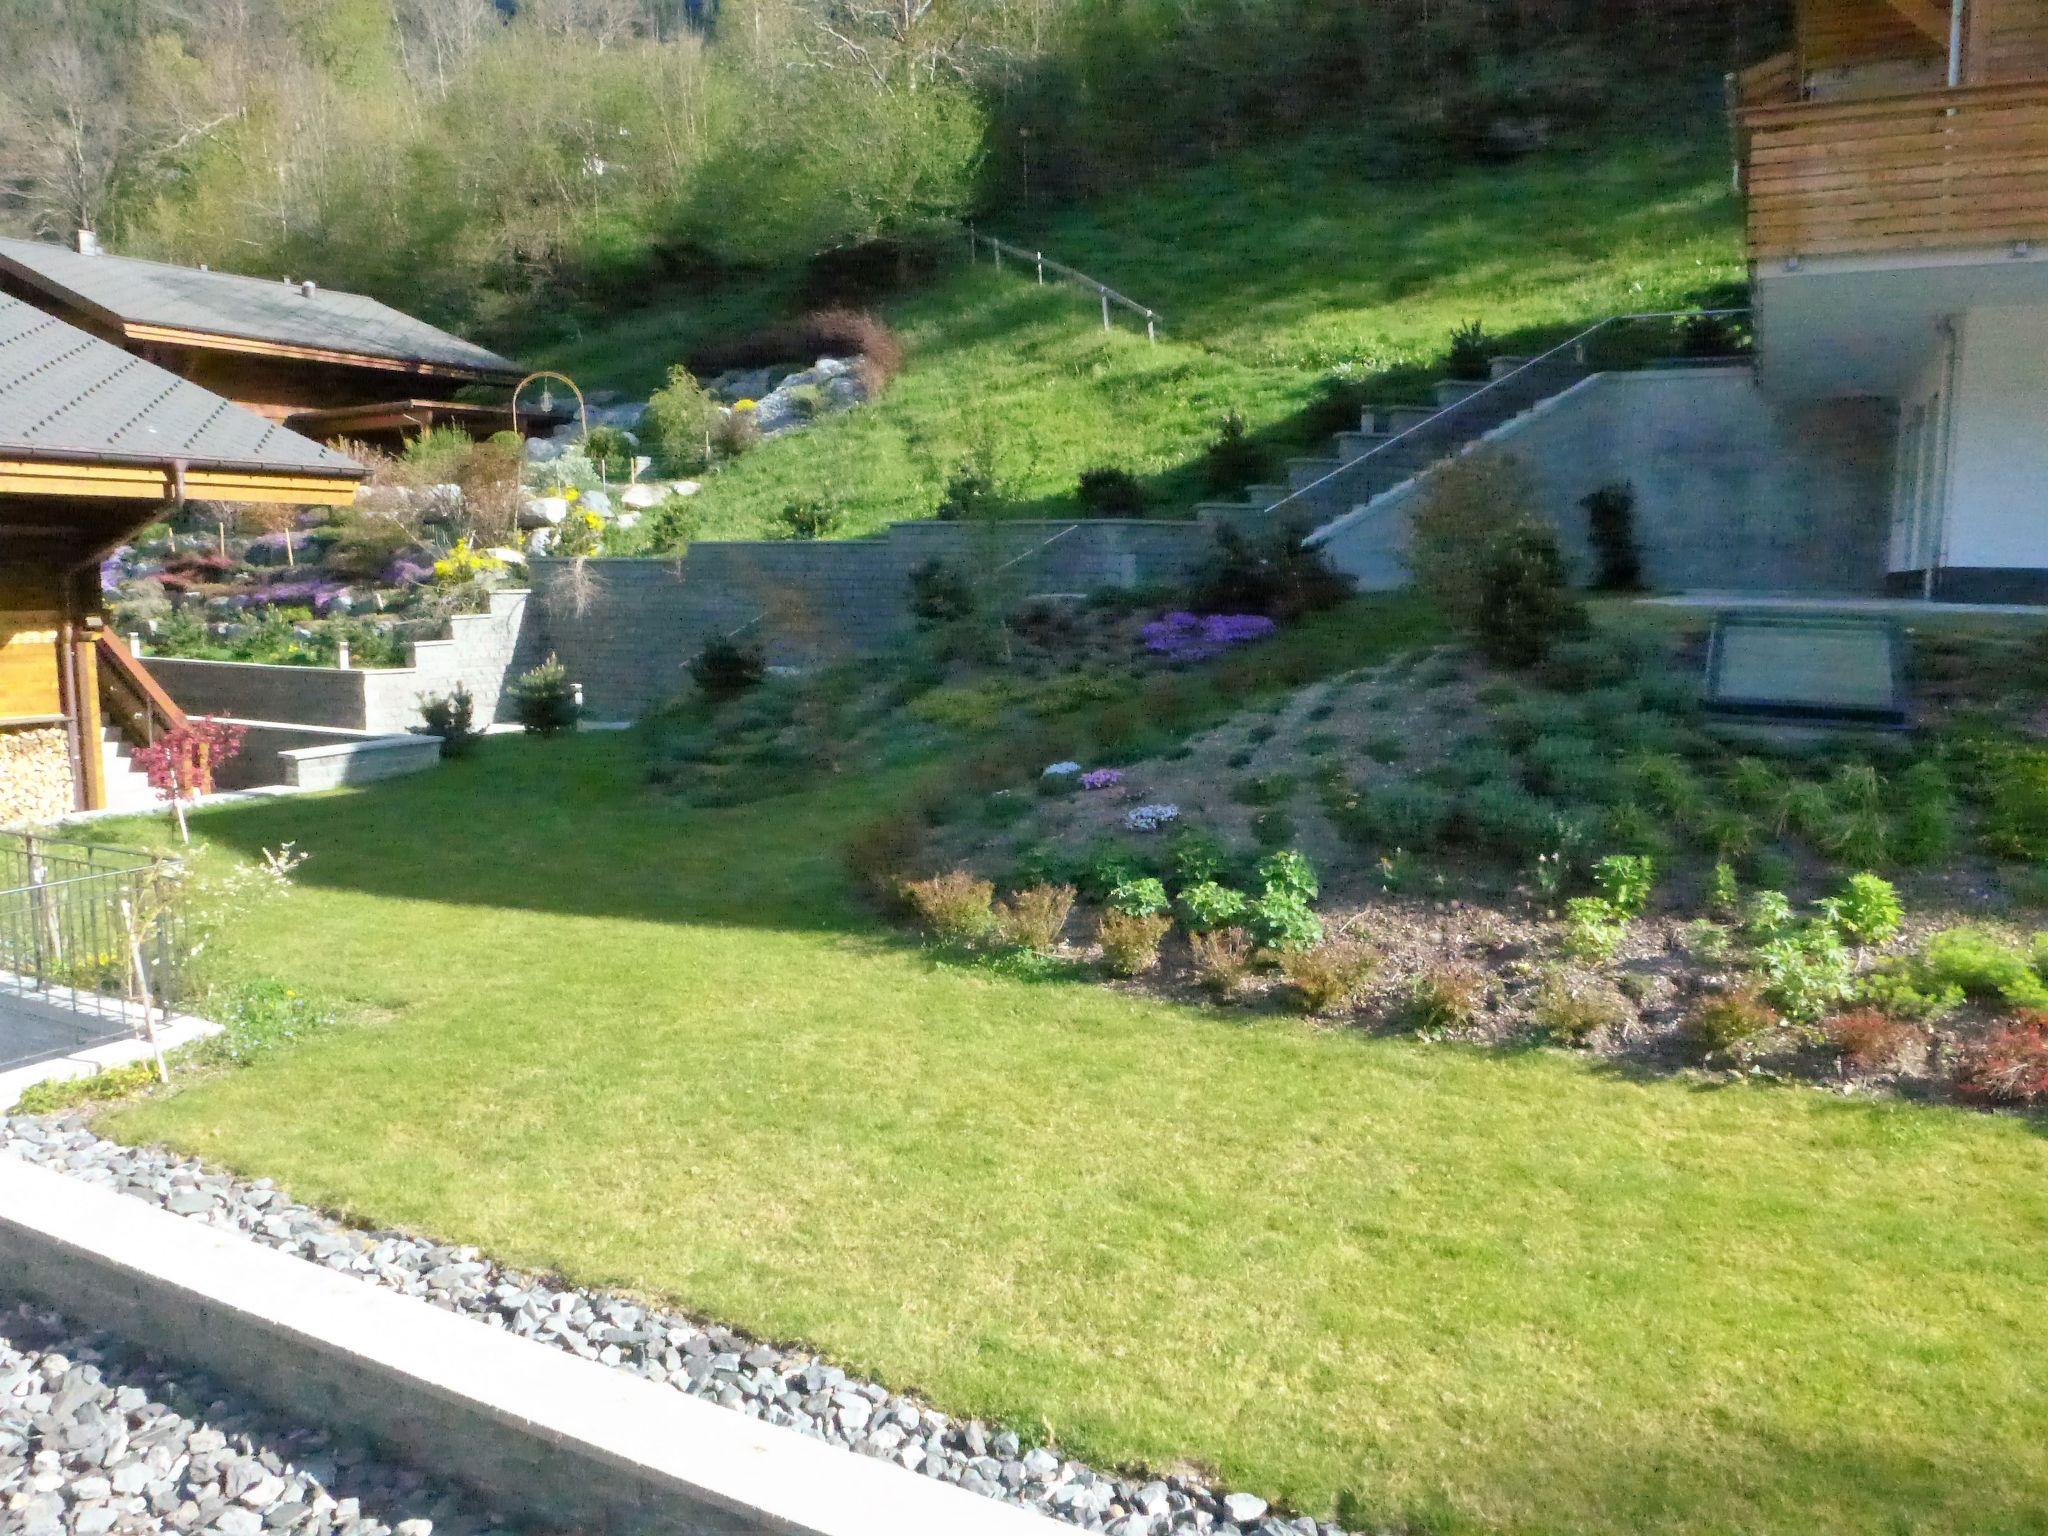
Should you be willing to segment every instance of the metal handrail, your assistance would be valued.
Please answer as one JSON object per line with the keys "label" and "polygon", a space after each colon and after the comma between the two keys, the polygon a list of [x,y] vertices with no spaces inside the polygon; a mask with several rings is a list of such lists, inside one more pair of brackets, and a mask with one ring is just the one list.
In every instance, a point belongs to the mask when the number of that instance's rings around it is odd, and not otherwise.
{"label": "metal handrail", "polygon": [[[1732,318],[1752,313],[1746,308],[1641,313],[1610,316],[1498,378],[1487,381],[1470,394],[1443,407],[1358,457],[1345,462],[1266,508],[1268,516],[1281,513],[1282,509],[1333,481],[1363,471],[1369,478],[1371,461],[1413,441],[1452,416],[1465,412],[1477,402],[1495,400],[1506,394],[1510,386],[1569,352],[1576,363],[1584,364],[1588,342],[1602,332],[1615,325],[1653,320],[1679,320],[1697,318]],[[1319,542],[1351,513],[1344,513],[1311,536],[1310,543]]]}
{"label": "metal handrail", "polygon": [[1023,263],[1033,266],[1039,283],[1043,286],[1048,271],[1097,294],[1101,302],[1103,330],[1111,330],[1111,306],[1122,307],[1145,320],[1148,341],[1156,343],[1158,327],[1163,323],[1157,311],[1130,298],[1089,275],[1046,256],[1042,251],[1029,250],[978,231],[970,224],[966,229],[971,259],[978,246],[986,244],[991,250],[998,271],[1005,253]]}

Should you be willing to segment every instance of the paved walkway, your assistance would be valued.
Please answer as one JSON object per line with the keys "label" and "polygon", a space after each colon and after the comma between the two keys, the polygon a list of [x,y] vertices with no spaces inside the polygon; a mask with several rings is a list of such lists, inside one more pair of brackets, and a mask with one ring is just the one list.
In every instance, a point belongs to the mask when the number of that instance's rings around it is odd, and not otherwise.
{"label": "paved walkway", "polygon": [[[46,1080],[77,1077],[149,1057],[150,1049],[131,1021],[138,1011],[109,998],[99,1008],[73,1009],[45,999],[0,993],[0,1111],[12,1107],[29,1085]],[[158,1040],[165,1050],[218,1031],[217,1025],[187,1015],[174,1015],[167,1025],[159,1023]]]}

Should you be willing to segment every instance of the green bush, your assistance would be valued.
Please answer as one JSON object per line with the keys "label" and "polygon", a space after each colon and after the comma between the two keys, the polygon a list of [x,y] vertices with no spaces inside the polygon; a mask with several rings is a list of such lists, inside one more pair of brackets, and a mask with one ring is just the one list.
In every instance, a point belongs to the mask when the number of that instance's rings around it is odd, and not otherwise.
{"label": "green bush", "polygon": [[1137,856],[1129,849],[1113,843],[1101,843],[1088,850],[1080,859],[1077,869],[1077,882],[1083,894],[1093,900],[1106,901],[1117,888],[1145,877],[1146,872]]}
{"label": "green bush", "polygon": [[735,699],[761,685],[767,675],[765,657],[760,647],[742,645],[728,638],[713,638],[690,661],[688,671],[705,699],[714,706]]}
{"label": "green bush", "polygon": [[2009,752],[1991,779],[1987,840],[1995,851],[2010,857],[2036,861],[2048,859],[2048,750],[2032,749]]}
{"label": "green bush", "polygon": [[1446,377],[1454,381],[1483,382],[1489,379],[1495,344],[1479,321],[1475,320],[1458,327],[1452,333],[1445,363]]}
{"label": "green bush", "polygon": [[1173,835],[1169,845],[1169,863],[1177,885],[1187,887],[1217,880],[1230,865],[1229,855],[1213,836],[1196,828],[1185,828]]}
{"label": "green bush", "polygon": [[1232,411],[1219,422],[1217,436],[1205,451],[1203,464],[1204,482],[1210,492],[1220,495],[1234,494],[1257,482],[1270,470],[1271,456],[1266,449],[1251,438],[1246,420],[1241,414]]}
{"label": "green bush", "polygon": [[443,759],[454,759],[466,756],[472,751],[479,734],[474,727],[474,700],[465,684],[459,683],[447,694],[423,695],[419,704],[425,733],[441,737]]}
{"label": "green bush", "polygon": [[1795,1024],[1814,1026],[1852,994],[1855,982],[1853,961],[1834,926],[1825,921],[1814,921],[1759,944],[1752,959],[1764,999]]}
{"label": "green bush", "polygon": [[1937,993],[1951,986],[1973,1000],[2026,1009],[2048,1009],[2048,984],[2043,983],[2037,952],[2029,954],[1990,930],[1969,925],[1941,931],[1932,937],[1907,967],[1922,992]]}
{"label": "green bush", "polygon": [[928,627],[955,622],[972,616],[979,609],[976,594],[970,579],[950,562],[935,556],[912,567],[907,577],[909,591],[908,608],[920,626]]}
{"label": "green bush", "polygon": [[1605,592],[1634,592],[1642,587],[1641,555],[1636,539],[1634,512],[1636,492],[1626,481],[1605,484],[1582,499],[1580,505],[1587,512],[1589,540],[1598,562],[1593,586]]}
{"label": "green bush", "polygon": [[104,1103],[136,1097],[148,1091],[158,1083],[154,1062],[143,1061],[99,1070],[87,1076],[32,1083],[22,1090],[15,1111],[24,1115],[58,1114],[86,1103]]}
{"label": "green bush", "polygon": [[1831,918],[1834,925],[1850,942],[1865,946],[1885,943],[1899,932],[1905,914],[1895,886],[1875,874],[1861,873],[1851,877],[1831,902]]}
{"label": "green bush", "polygon": [[842,511],[815,500],[800,500],[786,503],[777,514],[777,530],[780,536],[797,541],[813,541],[827,538],[840,527],[844,520]]}
{"label": "green bush", "polygon": [[1079,477],[1077,491],[1082,502],[1095,515],[1107,518],[1143,518],[1147,509],[1147,499],[1143,483],[1129,471],[1112,467],[1099,467],[1083,471]]}
{"label": "green bush", "polygon": [[1532,525],[1508,531],[1482,547],[1474,557],[1484,601],[1474,633],[1480,651],[1490,660],[1502,666],[1531,667],[1541,663],[1555,641],[1584,630],[1587,621],[1583,607],[1570,589],[1565,561],[1554,534],[1546,527]]}
{"label": "green bush", "polygon": [[611,481],[629,480],[634,470],[635,444],[623,430],[607,426],[600,426],[590,430],[581,445],[585,454]]}
{"label": "green bush", "polygon": [[549,737],[573,730],[582,715],[576,689],[556,656],[551,654],[544,662],[521,675],[508,688],[513,719],[531,734]]}
{"label": "green bush", "polygon": [[666,384],[651,395],[640,423],[640,433],[653,455],[674,472],[693,472],[709,465],[720,418],[720,408],[685,366],[674,365],[668,371]]}
{"label": "green bush", "polygon": [[1245,927],[1252,940],[1260,949],[1280,953],[1302,950],[1321,942],[1324,936],[1324,926],[1311,908],[1308,899],[1295,892],[1283,890],[1269,890],[1251,903],[1246,913]]}
{"label": "green bush", "polygon": [[1160,880],[1148,876],[1122,881],[1110,893],[1106,903],[1110,909],[1137,917],[1155,916],[1167,912],[1170,906],[1166,889]]}
{"label": "green bush", "polygon": [[1319,877],[1311,861],[1297,851],[1285,849],[1272,853],[1260,860],[1256,868],[1256,878],[1263,892],[1297,897],[1306,902],[1312,902],[1321,894]]}
{"label": "green bush", "polygon": [[1656,865],[1649,856],[1618,854],[1600,858],[1592,868],[1591,877],[1596,890],[1614,911],[1625,920],[1639,917],[1646,909],[1656,881]]}
{"label": "green bush", "polygon": [[1192,934],[1202,934],[1237,925],[1244,917],[1250,904],[1248,898],[1238,890],[1210,880],[1183,888],[1178,899],[1178,912],[1184,927]]}
{"label": "green bush", "polygon": [[1602,897],[1576,897],[1566,902],[1564,946],[1567,953],[1584,960],[1605,962],[1614,958],[1627,931],[1628,919]]}

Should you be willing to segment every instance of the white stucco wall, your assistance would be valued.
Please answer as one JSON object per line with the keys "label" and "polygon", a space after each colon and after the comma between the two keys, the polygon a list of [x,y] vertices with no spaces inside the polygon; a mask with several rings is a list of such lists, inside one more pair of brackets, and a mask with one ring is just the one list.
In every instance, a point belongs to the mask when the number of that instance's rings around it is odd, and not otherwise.
{"label": "white stucco wall", "polygon": [[1942,563],[1947,568],[2048,569],[2048,306],[1971,308],[1962,318],[1949,481],[1949,514]]}

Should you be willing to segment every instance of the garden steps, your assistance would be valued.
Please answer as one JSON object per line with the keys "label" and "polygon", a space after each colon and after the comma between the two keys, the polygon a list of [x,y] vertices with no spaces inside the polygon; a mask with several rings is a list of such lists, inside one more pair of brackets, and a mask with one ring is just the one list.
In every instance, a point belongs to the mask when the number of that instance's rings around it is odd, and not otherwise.
{"label": "garden steps", "polygon": [[1254,534],[1280,518],[1313,522],[1320,530],[1410,483],[1437,464],[1585,377],[1583,368],[1564,378],[1548,368],[1514,377],[1531,360],[1516,356],[1493,359],[1490,384],[1444,381],[1433,387],[1434,403],[1409,402],[1378,404],[1363,409],[1358,430],[1333,433],[1326,452],[1291,457],[1285,462],[1286,484],[1252,484],[1239,498],[1215,497],[1199,503],[1194,510],[1198,518]]}
{"label": "garden steps", "polygon": [[102,730],[101,754],[106,810],[137,812],[155,809],[159,802],[144,772],[135,764],[127,741],[113,728],[107,727]]}

